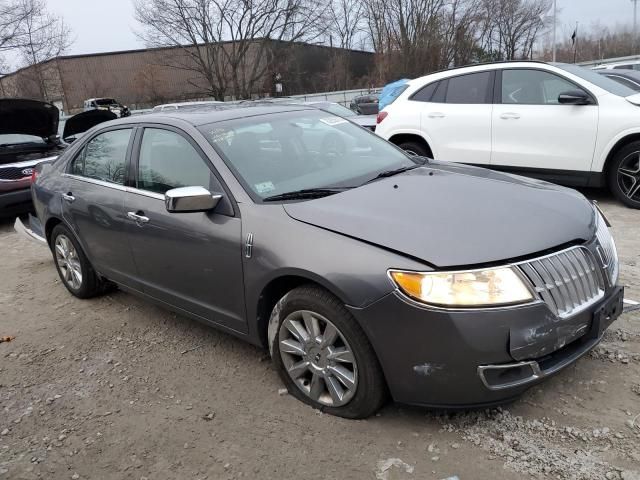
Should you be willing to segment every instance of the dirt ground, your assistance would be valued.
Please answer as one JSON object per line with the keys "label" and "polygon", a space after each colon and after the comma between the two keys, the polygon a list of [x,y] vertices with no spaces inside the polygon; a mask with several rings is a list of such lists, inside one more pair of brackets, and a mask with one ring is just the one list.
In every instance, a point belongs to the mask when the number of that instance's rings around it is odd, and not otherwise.
{"label": "dirt ground", "polygon": [[[48,251],[16,235],[9,221],[0,222],[0,336],[13,335],[16,340],[0,344],[0,479],[330,479],[444,479],[457,476],[459,480],[540,478],[640,480],[640,310],[623,314],[611,327],[600,347],[552,379],[536,387],[518,401],[500,409],[452,414],[388,405],[378,415],[362,422],[345,420],[319,413],[278,390],[283,388],[265,352],[188,319],[182,318],[120,291],[87,302],[73,298],[60,283]],[[640,212],[622,207],[601,193],[585,192],[588,196],[599,195],[603,208],[611,218],[621,260],[621,280],[627,287],[627,297],[640,301]]]}

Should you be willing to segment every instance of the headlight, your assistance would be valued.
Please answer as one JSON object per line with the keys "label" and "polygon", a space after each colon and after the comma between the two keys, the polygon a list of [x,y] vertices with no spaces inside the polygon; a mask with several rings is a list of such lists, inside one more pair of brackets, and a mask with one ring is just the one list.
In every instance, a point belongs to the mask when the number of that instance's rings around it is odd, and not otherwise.
{"label": "headlight", "polygon": [[478,270],[454,272],[430,272],[424,273],[390,270],[390,276],[403,293],[414,299],[424,303],[447,307],[485,307],[525,303],[535,298],[519,274],[512,267],[502,267],[483,270]]}

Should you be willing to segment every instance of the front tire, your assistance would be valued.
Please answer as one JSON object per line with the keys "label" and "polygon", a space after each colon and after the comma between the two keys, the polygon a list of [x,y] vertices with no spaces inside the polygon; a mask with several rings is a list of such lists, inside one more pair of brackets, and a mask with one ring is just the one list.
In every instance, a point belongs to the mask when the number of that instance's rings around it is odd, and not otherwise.
{"label": "front tire", "polygon": [[336,416],[354,419],[368,417],[377,411],[386,399],[386,386],[379,363],[372,347],[362,329],[340,301],[328,292],[316,286],[302,286],[291,291],[280,300],[274,309],[269,324],[270,353],[275,366],[290,394],[313,407]]}
{"label": "front tire", "polygon": [[640,141],[635,141],[619,150],[614,157],[607,172],[609,187],[614,196],[625,205],[632,208],[640,209]]}
{"label": "front tire", "polygon": [[105,283],[99,278],[88,260],[74,234],[64,224],[59,224],[54,227],[51,236],[51,248],[56,268],[62,282],[69,292],[75,296],[84,299],[93,297],[103,292],[105,288]]}
{"label": "front tire", "polygon": [[431,154],[427,148],[423,145],[417,142],[413,141],[409,141],[398,144],[398,147],[405,151],[407,153],[411,155],[431,158]]}

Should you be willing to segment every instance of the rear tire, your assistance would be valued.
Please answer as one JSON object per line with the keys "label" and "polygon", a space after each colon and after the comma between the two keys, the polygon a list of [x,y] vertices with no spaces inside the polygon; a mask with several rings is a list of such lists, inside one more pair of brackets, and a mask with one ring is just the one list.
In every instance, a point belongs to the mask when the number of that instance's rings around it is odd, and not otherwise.
{"label": "rear tire", "polygon": [[431,152],[423,145],[417,142],[413,141],[409,141],[398,144],[398,147],[411,155],[432,158]]}
{"label": "rear tire", "polygon": [[[283,297],[274,308],[269,322],[268,333],[270,351],[273,362],[289,393],[301,401],[329,414],[352,419],[366,418],[376,412],[386,400],[387,388],[377,357],[363,330],[338,298],[316,286],[310,285],[295,288]],[[328,338],[335,338],[330,344]]]}
{"label": "rear tire", "polygon": [[620,149],[613,158],[607,173],[609,187],[614,196],[625,205],[632,208],[640,209],[640,141],[634,141]]}
{"label": "rear tire", "polygon": [[100,279],[91,265],[76,238],[69,228],[62,224],[58,224],[54,228],[51,235],[51,241],[50,245],[55,265],[62,282],[69,292],[78,298],[85,299],[93,297],[104,292],[111,285]]}

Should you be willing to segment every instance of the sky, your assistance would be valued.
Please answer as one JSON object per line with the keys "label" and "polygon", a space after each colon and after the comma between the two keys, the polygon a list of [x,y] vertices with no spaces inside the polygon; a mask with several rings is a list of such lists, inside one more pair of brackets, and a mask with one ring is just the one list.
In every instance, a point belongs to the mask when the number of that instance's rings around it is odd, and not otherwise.
{"label": "sky", "polygon": [[[132,0],[47,0],[48,8],[53,12],[62,16],[74,32],[75,41],[67,54],[77,54],[143,48],[143,44],[136,36],[134,31],[137,27],[134,17]],[[588,26],[597,21],[603,25],[614,26],[618,23],[630,24],[633,17],[632,1],[628,0],[557,0],[558,10],[558,35],[571,35],[577,20],[582,25]]]}

